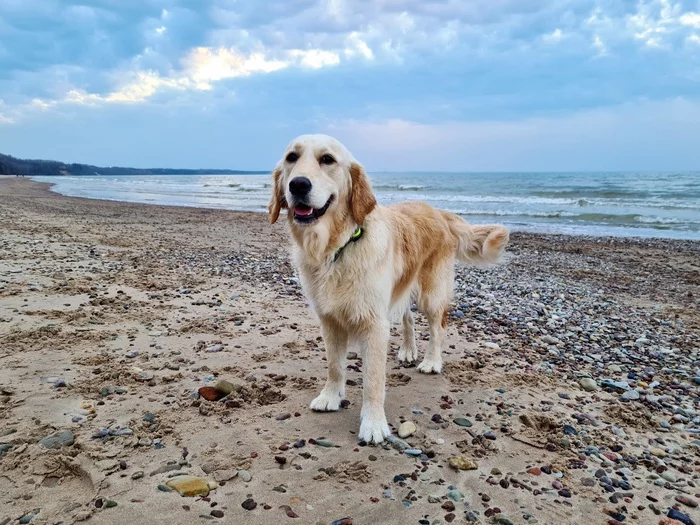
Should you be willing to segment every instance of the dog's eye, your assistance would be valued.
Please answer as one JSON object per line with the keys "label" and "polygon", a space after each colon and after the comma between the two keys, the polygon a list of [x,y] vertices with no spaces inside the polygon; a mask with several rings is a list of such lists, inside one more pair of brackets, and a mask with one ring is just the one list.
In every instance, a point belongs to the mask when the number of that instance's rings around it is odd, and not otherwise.
{"label": "dog's eye", "polygon": [[336,162],[334,158],[330,155],[328,154],[324,154],[326,155],[321,156],[319,160],[320,163],[328,165],[333,164]]}
{"label": "dog's eye", "polygon": [[290,163],[293,163],[297,161],[299,157],[299,155],[295,152],[290,152],[286,157],[286,161]]}

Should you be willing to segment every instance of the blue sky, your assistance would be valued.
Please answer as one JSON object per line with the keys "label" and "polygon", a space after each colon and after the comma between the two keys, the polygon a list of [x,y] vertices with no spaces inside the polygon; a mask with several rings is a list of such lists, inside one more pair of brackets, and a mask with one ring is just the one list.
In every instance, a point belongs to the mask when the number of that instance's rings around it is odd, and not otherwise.
{"label": "blue sky", "polygon": [[1,0],[0,5],[0,153],[111,166],[270,169],[290,139],[301,133],[324,132],[340,138],[370,170],[664,170],[700,169],[700,0],[265,0],[46,0]]}

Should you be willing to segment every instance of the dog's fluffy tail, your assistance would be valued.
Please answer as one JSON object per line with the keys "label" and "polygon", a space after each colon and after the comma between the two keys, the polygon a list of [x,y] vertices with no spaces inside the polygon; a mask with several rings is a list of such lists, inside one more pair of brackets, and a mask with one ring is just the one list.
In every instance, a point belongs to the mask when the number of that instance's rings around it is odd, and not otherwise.
{"label": "dog's fluffy tail", "polygon": [[500,262],[504,251],[509,239],[509,230],[501,225],[471,225],[457,215],[449,212],[443,212],[448,223],[450,230],[457,240],[456,256],[458,260],[471,264],[496,264]]}

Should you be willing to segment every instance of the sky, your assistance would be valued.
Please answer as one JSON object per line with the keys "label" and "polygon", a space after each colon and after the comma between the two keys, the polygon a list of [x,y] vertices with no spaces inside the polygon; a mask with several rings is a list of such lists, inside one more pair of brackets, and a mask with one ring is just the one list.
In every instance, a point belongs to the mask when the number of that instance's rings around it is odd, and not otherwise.
{"label": "sky", "polygon": [[142,0],[1,0],[0,5],[0,152],[22,157],[136,167],[271,169],[295,135],[326,132],[342,141],[369,171],[483,171],[700,170],[700,0]]}

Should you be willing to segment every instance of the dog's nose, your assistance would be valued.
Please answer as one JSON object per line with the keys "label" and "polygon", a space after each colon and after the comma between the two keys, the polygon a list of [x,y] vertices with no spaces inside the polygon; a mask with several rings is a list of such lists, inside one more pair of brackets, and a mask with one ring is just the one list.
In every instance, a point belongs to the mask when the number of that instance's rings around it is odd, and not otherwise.
{"label": "dog's nose", "polygon": [[306,195],[311,191],[312,187],[312,183],[308,178],[304,177],[295,177],[290,181],[289,186],[290,191],[293,195],[298,197],[302,197]]}

